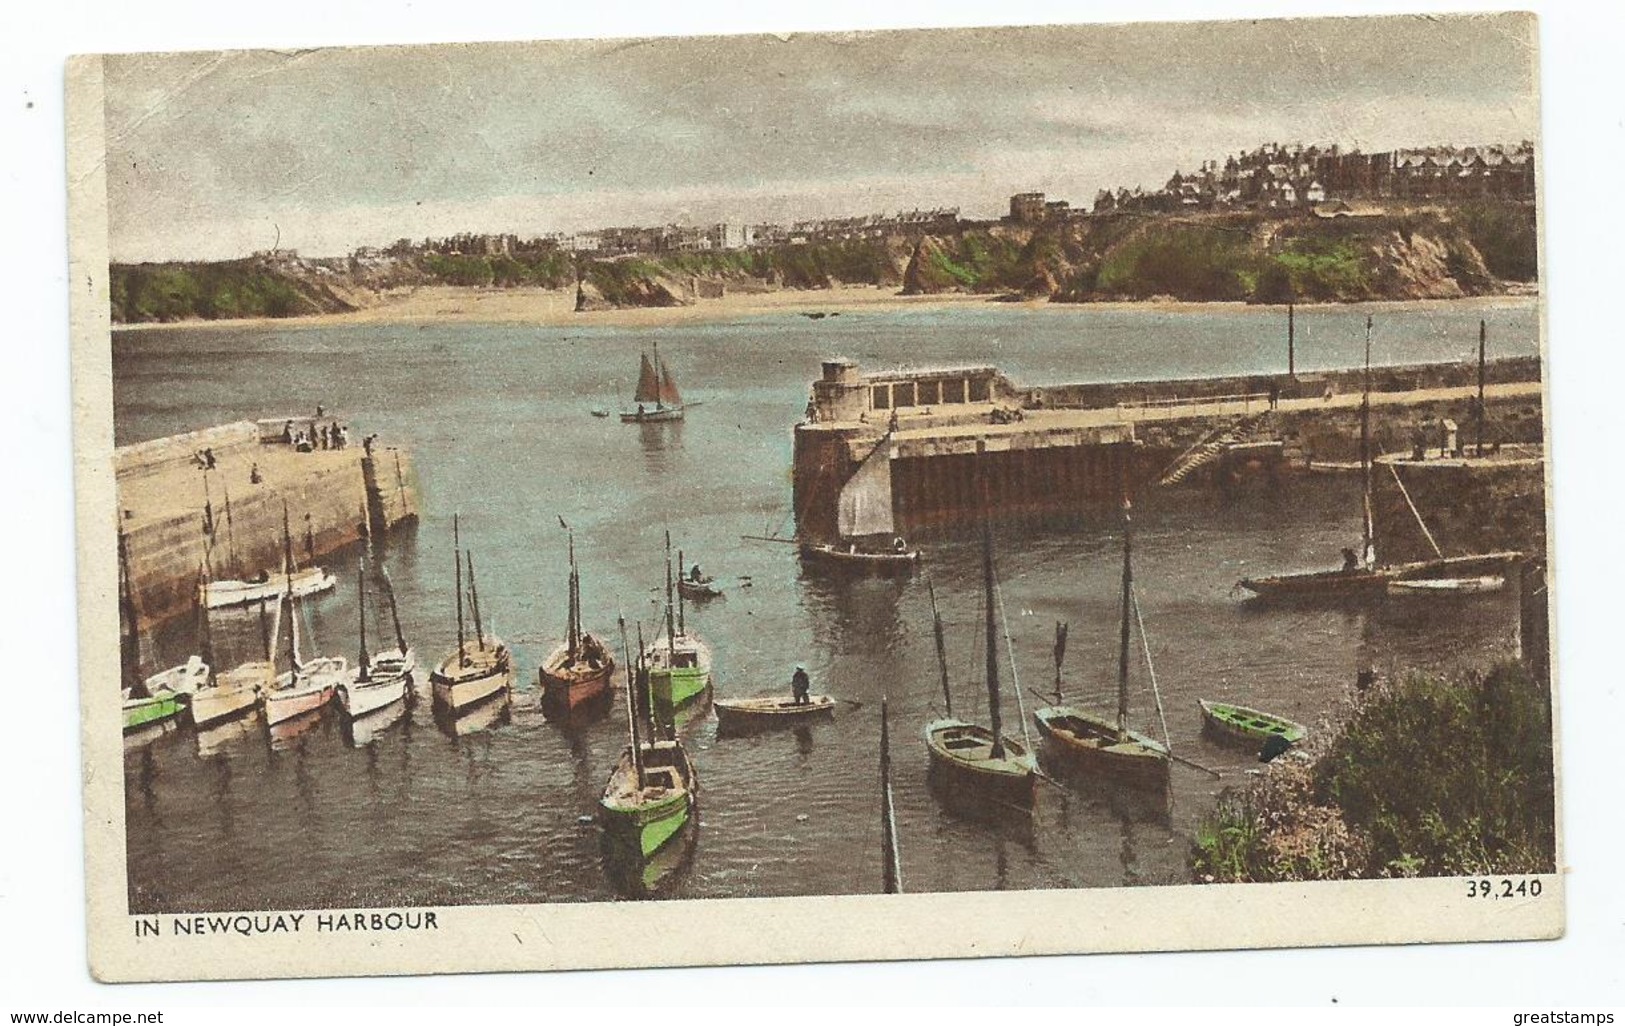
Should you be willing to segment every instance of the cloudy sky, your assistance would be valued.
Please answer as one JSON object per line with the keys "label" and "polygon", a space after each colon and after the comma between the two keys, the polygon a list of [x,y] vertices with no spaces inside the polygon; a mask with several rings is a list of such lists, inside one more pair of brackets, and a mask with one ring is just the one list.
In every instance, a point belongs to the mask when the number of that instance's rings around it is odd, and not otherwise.
{"label": "cloudy sky", "polygon": [[776,220],[930,206],[959,206],[966,216],[996,216],[1011,192],[1036,189],[1086,205],[1105,185],[1157,186],[1173,171],[1269,140],[1337,143],[1369,149],[1436,143],[1515,142],[1538,135],[1532,19],[1514,16],[1247,22],[558,43],[145,55],[108,58],[105,72],[111,255],[118,261],[225,258],[280,244],[308,255],[337,255],[359,245],[462,231],[534,233],[636,223]]}

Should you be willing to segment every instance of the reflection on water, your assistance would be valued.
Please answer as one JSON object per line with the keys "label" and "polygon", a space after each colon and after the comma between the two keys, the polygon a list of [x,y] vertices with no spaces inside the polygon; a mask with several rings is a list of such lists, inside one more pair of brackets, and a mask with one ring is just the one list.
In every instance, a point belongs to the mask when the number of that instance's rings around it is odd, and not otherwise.
{"label": "reflection on water", "polygon": [[[1018,828],[949,815],[928,788],[923,724],[943,712],[926,581],[942,607],[956,714],[986,720],[979,547],[972,538],[935,541],[912,578],[833,578],[803,570],[792,546],[739,540],[781,520],[789,504],[790,435],[821,357],[838,351],[869,365],[996,362],[1024,381],[1264,371],[1256,339],[1271,323],[1246,310],[1175,317],[1116,311],[1034,318],[1003,310],[931,315],[853,314],[815,327],[799,317],[661,329],[661,353],[702,403],[680,423],[629,425],[588,415],[591,407],[617,408],[631,391],[644,334],[624,329],[560,328],[466,326],[149,330],[115,337],[115,425],[120,443],[323,403],[414,452],[425,502],[422,529],[389,536],[377,553],[392,577],[406,637],[424,665],[413,694],[387,724],[344,727],[335,710],[267,732],[258,713],[204,734],[160,730],[126,741],[126,813],[132,912],[609,899],[636,892],[688,898],[877,892],[880,886],[879,699],[890,696],[894,800],[909,891],[1108,886],[1179,881],[1194,827],[1223,787],[1245,781],[1257,755],[1204,740],[1196,698],[1230,699],[1324,729],[1361,667],[1453,669],[1516,649],[1516,590],[1436,605],[1394,602],[1364,609],[1258,609],[1231,594],[1237,579],[1255,573],[1331,564],[1360,531],[1358,482],[1328,477],[1224,497],[1191,488],[1151,491],[1140,502],[1135,573],[1174,751],[1221,772],[1222,780],[1176,765],[1167,806],[1042,784],[1035,812]],[[597,715],[563,725],[543,718],[535,666],[563,637],[567,556],[559,514],[575,529],[585,629],[608,638],[620,612],[633,632],[659,629],[665,533],[720,581],[750,580],[720,601],[686,608],[687,625],[715,650],[718,698],[785,692],[795,663],[805,663],[816,690],[840,700],[832,723],[720,741],[707,708],[685,712],[683,732],[702,784],[691,852],[626,890],[604,872],[596,800],[626,740],[623,691]],[[1121,547],[1114,516],[1064,526],[999,533],[997,558],[1015,656],[1003,717],[1013,737],[1031,732],[1032,691],[1052,688],[1054,621],[1071,623],[1064,684],[1068,702],[1114,710]],[[516,692],[454,721],[434,717],[426,670],[455,644],[450,517],[457,508],[478,544],[482,614],[515,651]],[[1483,310],[1387,311],[1379,343],[1396,363],[1466,354]],[[352,555],[331,560],[341,586],[308,604],[308,651],[350,652],[356,633]],[[1363,312],[1319,310],[1298,318],[1323,367],[1359,360]],[[232,665],[263,655],[256,614],[216,618],[217,663]],[[1532,310],[1492,310],[1492,336],[1534,352]],[[191,653],[190,625],[176,622],[151,639],[153,662],[172,666]],[[1143,666],[1135,666],[1130,722],[1161,734]]]}

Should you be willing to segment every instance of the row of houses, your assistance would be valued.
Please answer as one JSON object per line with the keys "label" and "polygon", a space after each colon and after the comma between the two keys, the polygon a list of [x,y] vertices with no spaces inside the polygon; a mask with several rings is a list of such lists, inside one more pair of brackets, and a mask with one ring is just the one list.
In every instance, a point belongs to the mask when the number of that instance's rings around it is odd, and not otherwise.
{"label": "row of houses", "polygon": [[510,234],[460,234],[441,239],[401,239],[386,248],[360,247],[350,255],[363,262],[428,253],[448,255],[509,256],[530,252],[560,251],[608,256],[635,254],[723,251],[837,240],[869,239],[954,229],[959,219],[959,208],[936,208],[794,222],[790,224],[747,224],[725,222],[696,226],[671,224],[654,226],[609,227],[581,233],[551,233],[525,238]]}
{"label": "row of houses", "polygon": [[[1195,172],[1175,172],[1160,189],[1121,188],[1098,191],[1088,213],[1099,214],[1121,211],[1162,212],[1238,209],[1289,210],[1340,201],[1452,201],[1482,199],[1533,201],[1535,197],[1535,160],[1533,143],[1526,141],[1515,146],[1501,145],[1456,147],[1439,146],[1366,153],[1337,146],[1267,144],[1217,161],[1204,161]],[[1010,196],[1007,222],[1037,224],[1065,219],[1085,212],[1073,209],[1067,200],[1050,200],[1042,192],[1023,192]]]}
{"label": "row of houses", "polygon": [[1131,210],[1169,211],[1238,208],[1287,209],[1337,201],[1450,201],[1484,199],[1531,201],[1535,198],[1535,164],[1533,143],[1526,141],[1514,146],[1435,146],[1368,153],[1331,146],[1267,144],[1220,161],[1206,161],[1194,172],[1175,172],[1160,190],[1103,190],[1096,196],[1094,211]]}

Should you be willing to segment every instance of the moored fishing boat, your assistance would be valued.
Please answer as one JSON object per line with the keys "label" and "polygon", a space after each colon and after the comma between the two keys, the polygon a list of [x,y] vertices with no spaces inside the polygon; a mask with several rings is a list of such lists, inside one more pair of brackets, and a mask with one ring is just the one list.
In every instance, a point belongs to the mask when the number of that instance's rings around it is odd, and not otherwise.
{"label": "moored fishing boat", "polygon": [[580,597],[580,576],[574,553],[573,533],[569,532],[568,556],[569,560],[567,630],[566,640],[547,655],[538,672],[543,692],[544,711],[566,719],[584,707],[605,703],[611,692],[615,661],[605,645],[598,638],[583,630]]}
{"label": "moored fishing boat", "polygon": [[210,609],[254,604],[263,600],[275,600],[290,592],[297,599],[331,590],[336,586],[337,577],[320,567],[296,569],[293,573],[264,574],[257,580],[215,580],[207,582],[202,589],[203,603]]}
{"label": "moored fishing boat", "polygon": [[[962,811],[979,812],[1008,810],[1030,815],[1037,798],[1038,770],[1035,758],[1026,746],[1003,736],[996,626],[996,606],[991,529],[984,521],[983,556],[986,622],[986,668],[990,721],[989,727],[954,718],[944,663],[942,676],[948,715],[927,724],[924,731],[932,783],[948,805]],[[941,620],[937,615],[935,625],[940,640]]]}
{"label": "moored fishing boat", "polygon": [[777,696],[765,696],[723,699],[714,699],[713,704],[717,716],[719,733],[741,734],[802,725],[810,722],[832,718],[837,703],[829,695],[809,695],[807,702],[797,703],[793,697]]}
{"label": "moored fishing boat", "polygon": [[[342,657],[317,657],[306,661],[300,654],[299,614],[291,591],[286,591],[282,599],[289,622],[288,641],[288,670],[278,675],[270,689],[262,694],[261,701],[268,728],[322,709],[332,700],[337,688],[349,674],[348,660]],[[292,581],[295,569],[287,511],[284,505],[284,551],[285,579]]]}
{"label": "moored fishing boat", "polygon": [[186,697],[181,687],[194,687],[199,676],[206,681],[209,667],[196,655],[185,664],[142,679],[139,674],[140,652],[139,619],[129,565],[127,539],[121,527],[118,534],[120,621],[121,693],[123,731],[127,734],[176,719],[186,708]]}
{"label": "moored fishing boat", "polygon": [[191,716],[194,726],[201,729],[246,713],[258,706],[262,695],[274,687],[276,678],[274,663],[274,639],[279,636],[281,603],[277,604],[275,618],[267,625],[266,603],[262,600],[259,611],[263,658],[246,662],[216,674],[211,682],[194,693],[191,700]]}
{"label": "moored fishing boat", "polygon": [[1115,719],[1072,704],[1064,704],[1058,695],[1057,704],[1036,709],[1033,717],[1046,743],[1046,752],[1061,770],[1099,781],[1149,788],[1167,789],[1170,777],[1170,752],[1166,744],[1128,727],[1129,693],[1129,653],[1132,615],[1137,611],[1132,578],[1132,519],[1127,498],[1123,505],[1124,542],[1118,663],[1118,707]]}
{"label": "moored fishing boat", "polygon": [[[640,701],[650,688],[648,666],[640,659],[635,672],[629,661],[627,695],[628,739],[599,800],[599,818],[612,861],[637,863],[650,858],[671,842],[692,820],[697,798],[697,777],[683,743],[675,737],[675,724],[662,714],[660,704],[652,698]],[[639,707],[650,709],[649,740],[644,741]],[[627,648],[624,619],[621,624],[623,649]]]}
{"label": "moored fishing boat", "polygon": [[675,590],[672,572],[670,538],[667,534],[665,630],[642,648],[642,658],[648,669],[652,702],[668,704],[674,712],[711,696],[713,659],[711,649],[702,639],[686,631],[682,595]]}
{"label": "moored fishing boat", "polygon": [[359,651],[357,665],[350,671],[346,680],[338,686],[336,697],[342,711],[347,718],[353,720],[395,704],[404,702],[411,681],[407,673],[385,671],[374,665],[368,651],[366,636],[366,573],[364,564],[358,564],[357,571],[359,634]]}
{"label": "moored fishing boat", "polygon": [[1307,735],[1307,729],[1300,724],[1276,715],[1240,705],[1197,699],[1203,716],[1204,728],[1220,738],[1256,745],[1275,737],[1288,744],[1297,744]]}
{"label": "moored fishing boat", "polygon": [[[1370,417],[1372,318],[1368,316],[1365,327],[1364,376],[1360,428],[1360,458],[1357,467],[1363,482],[1361,549],[1344,548],[1344,562],[1341,568],[1260,576],[1242,579],[1237,585],[1261,601],[1304,602],[1368,602],[1393,593],[1468,592],[1468,587],[1453,589],[1445,585],[1396,586],[1396,582],[1471,578],[1500,574],[1522,555],[1514,551],[1447,557],[1433,544],[1436,558],[1400,564],[1379,564],[1374,544],[1373,494]],[[1431,544],[1432,536],[1413,504],[1410,508]],[[1483,325],[1481,321],[1480,346],[1480,383],[1483,378]],[[1394,471],[1395,480],[1403,493],[1404,485]]]}
{"label": "moored fishing boat", "polygon": [[454,562],[457,620],[457,647],[429,675],[435,705],[456,714],[509,691],[513,675],[511,655],[504,641],[484,633],[474,578],[472,555],[467,556],[469,599],[475,623],[475,637],[470,641],[465,634],[462,573],[464,564],[460,543],[458,516],[454,515]]}

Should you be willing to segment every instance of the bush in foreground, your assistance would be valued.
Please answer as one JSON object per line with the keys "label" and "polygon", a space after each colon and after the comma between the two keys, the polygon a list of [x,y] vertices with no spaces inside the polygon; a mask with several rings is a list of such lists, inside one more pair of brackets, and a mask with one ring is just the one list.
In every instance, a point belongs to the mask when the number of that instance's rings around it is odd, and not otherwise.
{"label": "bush in foreground", "polygon": [[1555,856],[1555,807],[1549,693],[1517,663],[1503,663],[1486,672],[1447,677],[1415,673],[1385,684],[1359,700],[1345,726],[1326,742],[1312,761],[1279,760],[1261,779],[1242,791],[1229,791],[1199,827],[1190,860],[1194,878],[1206,882],[1253,882],[1405,876],[1552,872]]}

